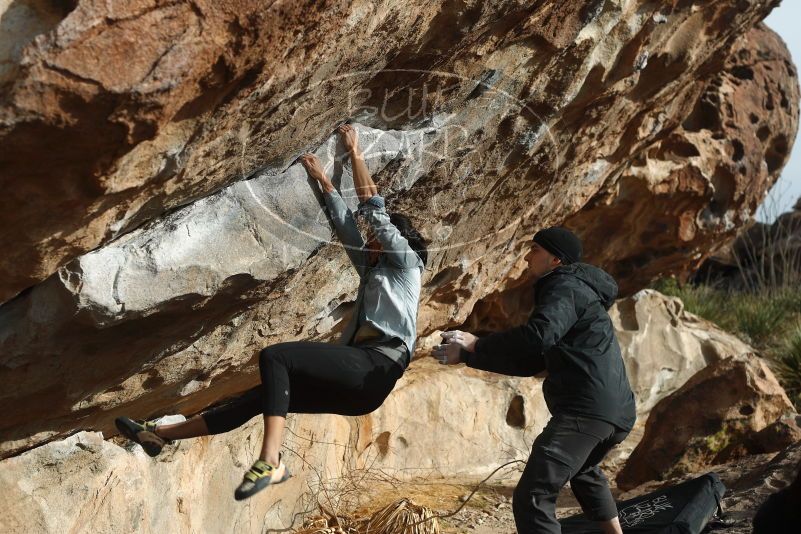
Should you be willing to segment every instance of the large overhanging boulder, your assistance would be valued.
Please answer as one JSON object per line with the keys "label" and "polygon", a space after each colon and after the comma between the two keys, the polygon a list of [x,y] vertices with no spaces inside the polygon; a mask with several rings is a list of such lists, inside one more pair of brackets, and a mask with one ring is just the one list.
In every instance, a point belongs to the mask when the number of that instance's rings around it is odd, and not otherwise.
{"label": "large overhanging boulder", "polygon": [[588,252],[593,259],[610,267],[610,272],[620,280],[623,292],[635,291],[642,280],[672,274],[683,276],[695,271],[712,250],[734,238],[739,229],[752,222],[752,217],[789,156],[795,131],[799,111],[797,73],[785,54],[782,40],[762,24],[733,42],[725,63],[695,103],[692,111],[679,127],[640,151],[615,182],[610,182],[576,215],[566,222],[582,234]]}
{"label": "large overhanging boulder", "polygon": [[[581,236],[588,259],[606,268],[618,281],[622,294],[633,294],[650,280],[672,274],[683,277],[693,272],[715,248],[730,241],[743,226],[751,223],[753,214],[786,161],[791,148],[786,131],[796,131],[798,112],[798,92],[797,71],[783,51],[784,45],[774,33],[760,25],[735,41],[722,69],[716,72],[685,120],[668,134],[640,146],[629,162],[618,170],[581,209],[561,222]],[[521,265],[510,272],[499,295],[491,294],[484,298],[492,307],[492,301],[501,298],[507,303],[526,297],[527,287],[532,281]],[[643,122],[640,128],[661,128],[667,110]],[[476,309],[474,322],[479,324],[492,319]],[[787,73],[786,79],[776,73]]]}
{"label": "large overhanging boulder", "polygon": [[[645,176],[643,161],[676,136],[719,147],[675,156],[691,160],[698,188],[718,191],[712,169],[735,148],[724,144],[738,128],[766,127],[772,134],[764,143],[743,143],[743,164],[727,185],[738,192],[721,212],[720,195],[700,194],[682,217],[706,221],[693,247],[710,246],[728,235],[727,213],[750,213],[777,175],[787,155],[770,140],[783,135],[789,147],[796,134],[797,78],[784,45],[758,25],[773,3],[730,1],[693,4],[596,1],[446,4],[343,6],[200,2],[189,4],[79,2],[72,12],[46,12],[25,1],[9,4],[3,20],[26,19],[25,31],[5,33],[1,108],[0,241],[6,254],[0,268],[0,358],[1,454],[7,455],[80,429],[111,430],[110,420],[119,413],[193,412],[256,383],[254,355],[266,344],[293,339],[333,340],[348,314],[357,280],[340,248],[326,245],[332,236],[312,187],[294,162],[303,150],[319,153],[348,193],[349,161],[338,161],[333,126],[348,116],[376,140],[368,161],[392,209],[407,212],[432,243],[418,323],[420,335],[464,322],[478,301],[521,283],[529,239],[540,226],[572,220],[586,238],[589,227],[575,221],[600,198],[631,198],[631,190],[616,186],[627,176]],[[773,70],[769,84],[730,73],[746,50]],[[726,130],[696,118],[713,92],[719,95]],[[655,273],[637,269],[619,272],[622,286],[636,288]],[[658,192],[684,188],[685,173],[660,173]],[[619,256],[597,252],[590,243],[588,258],[613,271]],[[774,104],[751,108],[754,116],[724,115],[747,99]],[[605,228],[603,242],[630,235],[633,222]]]}

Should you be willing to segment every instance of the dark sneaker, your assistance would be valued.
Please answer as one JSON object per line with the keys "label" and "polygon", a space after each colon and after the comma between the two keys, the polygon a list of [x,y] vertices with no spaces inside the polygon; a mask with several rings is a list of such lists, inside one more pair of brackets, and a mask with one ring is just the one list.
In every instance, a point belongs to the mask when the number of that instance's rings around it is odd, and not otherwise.
{"label": "dark sneaker", "polygon": [[249,470],[245,474],[242,482],[236,490],[234,495],[236,500],[242,500],[251,496],[272,484],[281,483],[291,477],[289,470],[280,460],[281,456],[279,454],[279,466],[274,466],[262,460],[257,460]]}
{"label": "dark sneaker", "polygon": [[121,434],[130,440],[140,444],[149,456],[154,457],[160,453],[164,445],[170,441],[162,438],[155,433],[156,423],[152,421],[139,421],[124,417],[118,417],[115,421],[115,425]]}

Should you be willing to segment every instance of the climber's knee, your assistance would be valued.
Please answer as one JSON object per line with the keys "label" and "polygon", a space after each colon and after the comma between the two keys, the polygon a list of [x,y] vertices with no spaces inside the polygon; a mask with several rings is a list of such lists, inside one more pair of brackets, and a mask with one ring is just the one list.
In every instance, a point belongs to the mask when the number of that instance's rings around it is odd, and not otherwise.
{"label": "climber's knee", "polygon": [[280,362],[282,356],[282,352],[277,345],[273,345],[265,348],[260,351],[259,362],[260,369],[264,370],[273,364]]}
{"label": "climber's knee", "polygon": [[293,347],[297,351],[297,343],[291,342],[284,342],[268,346],[261,350],[259,359],[260,369],[264,369],[271,365],[277,364],[287,366],[290,362]]}
{"label": "climber's knee", "polygon": [[268,346],[260,351],[259,359],[259,363],[260,369],[264,369],[266,365],[268,365],[269,360],[273,357],[274,353],[272,347]]}

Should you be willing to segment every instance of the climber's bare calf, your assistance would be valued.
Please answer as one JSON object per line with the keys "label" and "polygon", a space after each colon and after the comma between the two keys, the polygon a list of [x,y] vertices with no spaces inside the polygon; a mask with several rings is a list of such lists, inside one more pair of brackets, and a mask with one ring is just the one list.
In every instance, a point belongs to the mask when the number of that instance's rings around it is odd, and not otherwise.
{"label": "climber's bare calf", "polygon": [[185,421],[179,423],[159,425],[155,428],[155,432],[158,436],[167,440],[177,440],[205,436],[209,435],[209,430],[202,416],[196,415]]}

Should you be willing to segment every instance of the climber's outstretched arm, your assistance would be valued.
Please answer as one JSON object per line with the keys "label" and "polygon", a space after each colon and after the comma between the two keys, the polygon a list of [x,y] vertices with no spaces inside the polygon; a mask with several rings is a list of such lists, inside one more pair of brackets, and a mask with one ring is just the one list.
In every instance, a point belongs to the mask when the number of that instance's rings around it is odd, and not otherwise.
{"label": "climber's outstretched arm", "polygon": [[367,269],[368,259],[363,249],[365,243],[358,229],[352,212],[347,206],[327,176],[318,158],[312,154],[307,153],[302,155],[300,159],[310,176],[316,180],[323,190],[323,195],[333,224],[337,235],[344,247],[352,263],[356,269],[360,277],[364,275]]}
{"label": "climber's outstretched arm", "polygon": [[360,202],[365,202],[378,193],[377,187],[371,177],[362,153],[358,145],[358,134],[353,126],[349,124],[344,124],[338,127],[343,143],[351,158],[353,172],[354,186]]}
{"label": "climber's outstretched arm", "polygon": [[422,267],[423,263],[417,254],[411,247],[408,241],[390,220],[390,216],[385,209],[384,199],[378,194],[378,190],[368,171],[363,155],[358,145],[358,134],[353,126],[349,124],[342,124],[337,130],[346,149],[351,156],[355,188],[360,201],[358,213],[362,215],[369,224],[373,234],[382,246],[382,250],[390,262],[400,268],[413,268]]}

